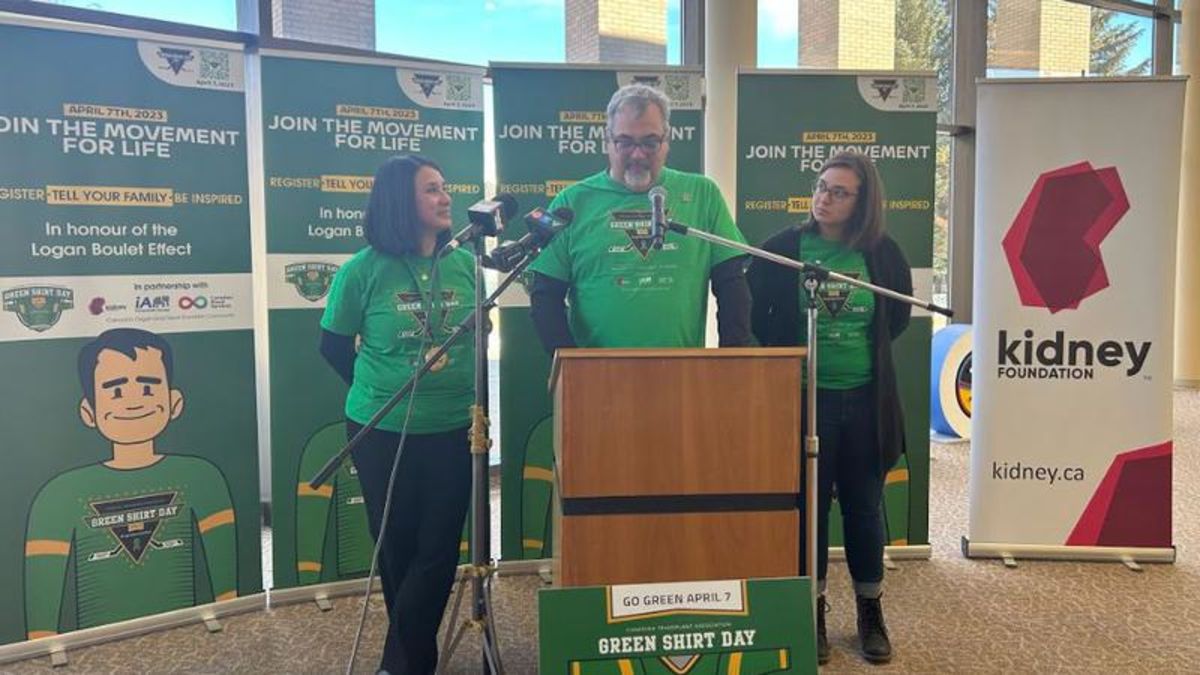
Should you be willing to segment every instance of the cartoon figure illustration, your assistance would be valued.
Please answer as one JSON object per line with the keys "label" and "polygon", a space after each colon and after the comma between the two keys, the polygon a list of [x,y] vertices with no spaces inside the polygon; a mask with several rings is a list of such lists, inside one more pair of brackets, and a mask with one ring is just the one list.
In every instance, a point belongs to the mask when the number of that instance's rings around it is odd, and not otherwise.
{"label": "cartoon figure illustration", "polygon": [[527,439],[525,447],[522,488],[522,541],[523,559],[550,558],[553,554],[551,533],[554,475],[553,416],[546,416],[534,426]]}
{"label": "cartoon figure illustration", "polygon": [[297,521],[296,565],[298,582],[303,585],[354,578],[367,574],[373,549],[362,492],[353,462],[346,459],[329,482],[315,490],[307,483],[346,443],[345,422],[338,422],[321,427],[307,441],[302,452],[298,472],[296,517]]}
{"label": "cartoon figure illustration", "polygon": [[25,547],[25,602],[27,638],[33,639],[238,596],[235,516],[227,483],[219,469],[203,457],[159,453],[155,440],[184,412],[184,396],[174,380],[172,348],[161,336],[135,328],[109,329],[83,347],[78,356],[78,371],[83,391],[78,413],[84,425],[97,431],[112,447],[112,459],[66,471],[47,482],[37,494],[28,516]]}
{"label": "cartoon figure illustration", "polygon": [[[369,571],[374,542],[370,534],[362,491],[353,462],[348,457],[329,481],[317,489],[310,488],[309,481],[345,444],[347,439],[345,422],[341,421],[320,427],[306,442],[301,454],[297,477],[296,504],[296,567],[298,584],[305,585],[364,577]],[[468,517],[460,543],[460,564],[469,563],[469,544],[470,522]]]}
{"label": "cartoon figure illustration", "polygon": [[788,649],[767,649],[769,650],[740,651],[614,659],[610,660],[571,661],[568,671],[573,675],[713,675],[732,673],[743,675],[763,675],[786,672],[793,667]]}

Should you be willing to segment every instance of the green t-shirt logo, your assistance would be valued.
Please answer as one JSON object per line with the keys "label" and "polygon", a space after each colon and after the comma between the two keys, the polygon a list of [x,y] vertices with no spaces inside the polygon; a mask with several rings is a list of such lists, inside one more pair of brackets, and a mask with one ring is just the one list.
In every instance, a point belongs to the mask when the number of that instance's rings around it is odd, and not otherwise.
{"label": "green t-shirt logo", "polygon": [[448,324],[448,317],[451,309],[460,305],[454,290],[447,289],[440,292],[441,301],[432,313],[437,317],[437,327],[433,326],[430,321],[430,313],[426,310],[423,293],[404,291],[396,293],[396,310],[402,312],[408,312],[415,325],[412,329],[400,331],[400,338],[413,338],[423,336],[433,338],[435,330],[443,334],[453,333],[453,327]]}
{"label": "green t-shirt logo", "polygon": [[179,540],[157,541],[153,538],[163,521],[178,515],[181,505],[175,503],[179,493],[171,491],[120,499],[99,501],[88,503],[93,515],[85,516],[85,524],[91,529],[106,529],[118,543],[114,549],[90,553],[88,562],[106,560],[120,555],[123,551],[132,562],[140,564],[147,550],[151,548],[173,548],[184,544]]}
{"label": "green t-shirt logo", "polygon": [[[615,253],[622,253],[632,250],[636,251],[643,260],[648,259],[653,249],[651,233],[652,215],[651,211],[642,211],[616,211],[612,212],[609,225],[611,229],[621,231],[628,237],[630,243],[626,245],[615,246],[609,251]],[[661,250],[674,250],[678,247],[673,243],[665,242]]]}
{"label": "green t-shirt logo", "polygon": [[[850,300],[852,287],[849,283],[839,281],[827,280],[821,286],[818,292],[818,296],[827,313],[833,317],[837,316]],[[843,275],[856,279],[861,275],[857,272],[847,272]]]}
{"label": "green t-shirt logo", "polygon": [[57,324],[63,311],[74,308],[73,291],[67,288],[52,286],[32,286],[12,289],[2,292],[3,310],[15,313],[21,324],[36,332],[44,332]]}

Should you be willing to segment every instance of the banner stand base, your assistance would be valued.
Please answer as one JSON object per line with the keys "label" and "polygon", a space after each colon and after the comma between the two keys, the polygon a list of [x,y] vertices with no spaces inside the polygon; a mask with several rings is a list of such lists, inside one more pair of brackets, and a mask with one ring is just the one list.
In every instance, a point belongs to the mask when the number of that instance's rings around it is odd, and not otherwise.
{"label": "banner stand base", "polygon": [[[885,562],[889,560],[927,560],[932,558],[932,548],[930,544],[915,544],[911,545],[886,545],[884,551]],[[831,546],[829,550],[829,560],[841,562],[845,560],[844,548],[839,546]]]}
{"label": "banner stand base", "polygon": [[69,650],[128,638],[191,624],[208,623],[222,617],[262,610],[266,605],[266,594],[261,592],[253,595],[222,602],[181,609],[39,639],[0,646],[0,664],[49,655],[54,666],[66,665],[68,661],[67,654]]}
{"label": "banner stand base", "polygon": [[548,558],[540,559],[502,561],[498,562],[496,567],[499,574],[506,576],[533,575],[537,575],[545,577],[551,573],[552,565],[552,559]]}
{"label": "banner stand base", "polygon": [[1119,562],[1137,571],[1137,563],[1174,563],[1176,559],[1176,550],[1174,546],[1163,548],[1074,546],[1055,545],[1011,544],[984,542],[972,542],[966,537],[962,537],[962,554],[968,558],[1003,558],[1010,567],[1008,562],[1018,559],[1070,561]]}
{"label": "banner stand base", "polygon": [[[364,589],[365,577],[360,578],[279,589],[273,589],[268,592],[267,608],[313,601],[323,612],[333,608],[329,601],[335,598],[347,596],[362,596]],[[497,564],[498,571],[506,575],[537,574],[544,569],[549,569],[551,561],[547,559],[541,560],[519,561]],[[469,565],[459,565],[456,573],[455,582],[461,582]],[[381,581],[377,575],[373,584],[372,593],[382,592]]]}
{"label": "banner stand base", "polygon": [[[269,590],[267,608],[312,601],[323,611],[332,607],[329,603],[330,599],[345,596],[356,595],[361,596],[365,588],[365,577],[354,579]],[[380,579],[376,577],[373,585],[372,592],[381,592],[382,588]]]}

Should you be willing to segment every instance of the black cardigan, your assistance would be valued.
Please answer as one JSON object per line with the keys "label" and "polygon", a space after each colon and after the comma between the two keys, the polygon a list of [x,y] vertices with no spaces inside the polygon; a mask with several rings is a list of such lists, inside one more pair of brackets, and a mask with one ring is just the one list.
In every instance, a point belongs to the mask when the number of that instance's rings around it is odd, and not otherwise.
{"label": "black cardigan", "polygon": [[[876,385],[877,431],[880,452],[885,470],[893,466],[905,449],[903,414],[897,386],[891,342],[907,328],[911,313],[911,305],[877,295],[872,323],[873,361],[873,378]],[[798,271],[756,258],[748,269],[747,278],[752,298],[751,329],[762,346],[794,346],[802,344],[805,320],[800,310],[801,279]],[[874,247],[863,253],[871,283],[908,295],[913,292],[910,267],[896,241],[885,235]],[[801,233],[804,226],[791,226],[766,240],[761,248],[794,260],[799,259]]]}

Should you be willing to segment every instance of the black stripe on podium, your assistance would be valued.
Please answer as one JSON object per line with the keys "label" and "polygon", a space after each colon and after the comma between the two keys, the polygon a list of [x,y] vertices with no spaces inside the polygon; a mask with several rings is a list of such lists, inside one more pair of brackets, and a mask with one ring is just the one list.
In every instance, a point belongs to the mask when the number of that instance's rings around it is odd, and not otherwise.
{"label": "black stripe on podium", "polygon": [[798,495],[786,493],[782,494],[725,494],[703,495],[659,496],[572,498],[561,499],[562,514],[566,516],[665,513],[699,513],[790,510],[798,507]]}

